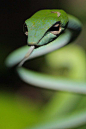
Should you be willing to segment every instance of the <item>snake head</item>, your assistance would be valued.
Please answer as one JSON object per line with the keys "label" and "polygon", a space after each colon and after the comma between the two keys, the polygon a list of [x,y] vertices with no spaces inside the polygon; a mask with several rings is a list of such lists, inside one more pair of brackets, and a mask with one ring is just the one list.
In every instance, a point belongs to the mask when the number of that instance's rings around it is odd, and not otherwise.
{"label": "snake head", "polygon": [[53,41],[54,40],[66,29],[68,21],[68,17],[66,13],[67,12],[65,12],[62,10],[52,9],[54,10],[42,10],[37,12],[31,17],[25,21],[25,33],[28,37],[28,42],[27,40],[28,45],[33,45],[37,47],[47,44]]}

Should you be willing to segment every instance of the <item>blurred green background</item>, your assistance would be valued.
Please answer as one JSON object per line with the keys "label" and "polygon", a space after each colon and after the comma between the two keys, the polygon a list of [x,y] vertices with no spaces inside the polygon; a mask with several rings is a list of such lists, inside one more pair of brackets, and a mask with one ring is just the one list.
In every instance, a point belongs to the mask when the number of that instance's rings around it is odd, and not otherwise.
{"label": "blurred green background", "polygon": [[[1,15],[0,26],[1,24],[0,31],[0,52],[1,50],[0,59],[0,114],[0,129],[23,129],[27,127],[31,129],[32,125],[35,129],[35,125],[42,123],[46,123],[53,120],[54,116],[56,116],[62,120],[64,116],[64,121],[68,115],[68,118],[76,112],[78,115],[78,112],[82,111],[86,111],[86,96],[84,95],[76,94],[65,92],[60,92],[37,88],[27,84],[20,80],[15,70],[15,67],[10,69],[5,66],[5,60],[9,53],[10,53],[14,50],[22,46],[27,44],[27,38],[24,34],[23,31],[23,27],[24,21],[32,15],[37,11],[43,9],[62,9],[66,11],[66,12],[75,16],[80,19],[83,25],[83,28],[81,33],[77,40],[72,43],[74,44],[71,44],[59,50],[49,54],[30,61],[25,64],[27,68],[29,64],[29,68],[38,71],[46,73],[51,74],[54,76],[75,80],[79,81],[77,80],[85,81],[86,77],[85,75],[86,71],[86,64],[85,60],[86,56],[85,51],[86,53],[86,0],[50,0],[42,0],[44,1],[38,0],[14,0],[16,1],[10,0],[1,0],[0,3]],[[86,129],[85,122],[82,122],[82,124],[78,124],[73,128],[78,129]],[[57,56],[57,60],[54,59],[55,56]],[[34,65],[35,62],[35,67]]]}

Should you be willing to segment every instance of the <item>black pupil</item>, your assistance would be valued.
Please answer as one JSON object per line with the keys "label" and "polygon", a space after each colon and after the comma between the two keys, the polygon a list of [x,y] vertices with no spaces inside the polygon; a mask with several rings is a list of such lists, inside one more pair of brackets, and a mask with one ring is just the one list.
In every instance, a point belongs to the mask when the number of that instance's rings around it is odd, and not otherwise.
{"label": "black pupil", "polygon": [[61,22],[59,22],[55,23],[51,28],[50,26],[49,31],[59,31],[60,23]]}
{"label": "black pupil", "polygon": [[55,27],[52,27],[48,30],[51,31],[59,31],[59,26]]}
{"label": "black pupil", "polygon": [[27,32],[28,32],[27,25],[24,23],[23,29],[24,33]]}

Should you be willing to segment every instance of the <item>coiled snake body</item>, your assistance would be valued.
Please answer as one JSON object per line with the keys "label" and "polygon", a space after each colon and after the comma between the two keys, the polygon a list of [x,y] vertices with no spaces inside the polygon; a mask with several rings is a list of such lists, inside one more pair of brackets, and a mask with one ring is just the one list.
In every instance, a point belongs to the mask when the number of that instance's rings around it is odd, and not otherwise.
{"label": "coiled snake body", "polygon": [[[15,65],[20,62],[19,66],[17,67],[17,71],[21,79],[27,83],[29,83],[35,86],[36,86],[49,89],[57,90],[74,92],[79,93],[86,94],[86,84],[84,83],[77,82],[71,81],[52,78],[51,76],[42,74],[43,73],[38,73],[27,69],[23,67],[22,66],[25,61],[49,53],[62,47],[68,44],[77,38],[81,31],[82,27],[82,25],[80,21],[76,18],[75,17],[68,14],[67,14],[62,10],[52,9],[54,10],[43,10],[39,11],[36,13],[31,17],[25,21],[25,28],[26,26],[25,34],[28,35],[28,39],[29,51],[28,50],[28,46],[26,46],[22,47],[17,50],[16,50],[9,55],[6,60],[6,65],[9,67],[11,67]],[[23,58],[24,54],[26,56]]]}

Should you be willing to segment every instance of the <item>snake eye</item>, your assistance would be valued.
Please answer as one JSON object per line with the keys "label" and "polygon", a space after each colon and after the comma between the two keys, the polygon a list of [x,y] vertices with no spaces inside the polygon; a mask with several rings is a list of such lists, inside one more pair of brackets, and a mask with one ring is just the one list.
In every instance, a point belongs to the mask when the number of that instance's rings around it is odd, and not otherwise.
{"label": "snake eye", "polygon": [[28,31],[27,26],[24,22],[23,30],[25,35],[28,35]]}
{"label": "snake eye", "polygon": [[55,23],[49,30],[50,32],[51,33],[53,34],[56,35],[60,34],[61,30],[60,22]]}

